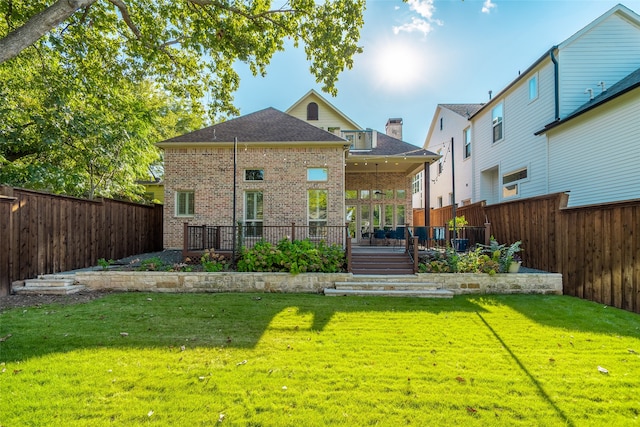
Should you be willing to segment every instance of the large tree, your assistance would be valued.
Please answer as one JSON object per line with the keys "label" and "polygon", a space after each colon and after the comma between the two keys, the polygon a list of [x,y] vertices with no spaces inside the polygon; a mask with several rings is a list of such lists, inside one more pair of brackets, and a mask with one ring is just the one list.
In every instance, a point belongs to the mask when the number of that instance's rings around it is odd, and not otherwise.
{"label": "large tree", "polygon": [[0,181],[45,188],[77,195],[110,195],[128,193],[122,174],[129,173],[129,180],[157,156],[152,143],[199,126],[205,110],[213,121],[238,112],[233,103],[233,93],[239,85],[239,78],[233,67],[238,61],[248,64],[253,73],[263,75],[273,55],[284,48],[287,40],[303,45],[310,63],[310,71],[329,93],[336,94],[335,84],[341,71],[352,66],[352,56],[361,50],[357,45],[365,0],[335,0],[320,4],[312,0],[290,0],[281,7],[273,8],[269,0],[7,0],[0,3],[0,159]]}

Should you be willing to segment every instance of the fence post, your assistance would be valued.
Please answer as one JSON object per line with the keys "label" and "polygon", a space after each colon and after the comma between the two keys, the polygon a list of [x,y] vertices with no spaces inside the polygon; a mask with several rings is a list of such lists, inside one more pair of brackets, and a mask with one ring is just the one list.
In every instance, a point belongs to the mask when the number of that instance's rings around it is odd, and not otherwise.
{"label": "fence post", "polygon": [[296,237],[295,228],[295,222],[292,222],[291,227],[291,239],[292,243],[294,241]]}
{"label": "fence post", "polygon": [[485,234],[484,237],[485,245],[488,246],[492,243],[490,242],[491,234],[491,223],[488,223],[488,222],[484,224],[485,228],[484,233]]}
{"label": "fence post", "polygon": [[188,249],[188,244],[189,240],[188,235],[188,222],[184,222],[183,225],[183,248],[182,255],[183,259],[187,257]]}

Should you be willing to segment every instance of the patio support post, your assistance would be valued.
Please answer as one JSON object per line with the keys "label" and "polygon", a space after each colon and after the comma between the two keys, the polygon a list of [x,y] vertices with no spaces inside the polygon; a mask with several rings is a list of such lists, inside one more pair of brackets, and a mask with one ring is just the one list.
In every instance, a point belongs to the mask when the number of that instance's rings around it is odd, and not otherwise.
{"label": "patio support post", "polygon": [[414,273],[418,273],[419,255],[418,242],[419,238],[416,236],[412,236],[413,242],[413,254],[414,268],[413,266]]}
{"label": "patio support post", "polygon": [[188,222],[184,222],[183,225],[183,246],[182,255],[183,259],[187,257],[188,247],[189,236],[188,235]]}
{"label": "patio support post", "polygon": [[348,221],[345,225],[346,239],[345,245],[346,249],[347,268],[347,272],[351,272],[352,270],[352,247],[351,238],[349,234],[349,224]]}

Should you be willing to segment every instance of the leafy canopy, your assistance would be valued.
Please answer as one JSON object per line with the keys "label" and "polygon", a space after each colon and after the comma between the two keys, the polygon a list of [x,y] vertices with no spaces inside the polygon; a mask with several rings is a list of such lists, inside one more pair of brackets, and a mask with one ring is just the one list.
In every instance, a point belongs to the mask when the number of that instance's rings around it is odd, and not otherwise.
{"label": "leafy canopy", "polygon": [[214,122],[238,113],[233,104],[233,92],[239,87],[239,78],[233,67],[238,62],[246,63],[255,75],[264,75],[273,55],[284,48],[288,39],[296,46],[303,45],[313,74],[326,92],[334,94],[339,73],[353,64],[352,56],[362,50],[357,46],[365,0],[334,0],[319,4],[312,0],[291,0],[277,9],[267,0],[77,0],[42,1],[11,0],[0,5],[0,182],[48,189],[75,195],[122,195],[134,192],[132,184],[160,156],[152,143],[203,126],[206,114]]}

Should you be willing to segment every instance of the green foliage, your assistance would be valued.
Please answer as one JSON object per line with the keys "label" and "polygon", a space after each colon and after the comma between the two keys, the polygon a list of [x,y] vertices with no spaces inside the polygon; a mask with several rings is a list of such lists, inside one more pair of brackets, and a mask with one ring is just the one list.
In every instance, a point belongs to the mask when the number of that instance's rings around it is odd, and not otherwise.
{"label": "green foliage", "polygon": [[[143,190],[135,181],[148,179],[148,166],[161,160],[154,143],[239,114],[233,103],[233,94],[239,85],[239,77],[234,67],[244,62],[255,75],[264,75],[274,53],[284,50],[288,41],[295,46],[303,44],[310,63],[310,71],[327,92],[335,95],[338,73],[353,66],[352,56],[362,51],[357,45],[365,0],[340,0],[321,3],[305,0],[292,0],[280,9],[270,10],[271,2],[259,0],[233,1],[161,1],[133,0],[125,2],[93,1],[87,8],[72,14],[59,26],[54,26],[41,38],[12,59],[0,64],[0,183],[78,196],[141,199]],[[63,2],[14,0],[0,3],[0,50],[7,51],[10,38],[6,36],[52,4]]]}
{"label": "green foliage", "polygon": [[[462,216],[456,216],[455,219],[455,226],[456,228],[460,228],[465,226],[469,223],[468,222],[463,214]],[[453,230],[454,226],[454,222],[453,218],[448,220],[448,224],[449,230]]]}
{"label": "green foliage", "polygon": [[502,270],[499,251],[488,254],[484,248],[478,246],[475,250],[463,253],[459,253],[449,247],[443,252],[435,250],[429,251],[419,259],[419,271],[425,273],[484,273],[493,275],[507,270]]}
{"label": "green foliage", "polygon": [[521,241],[517,241],[510,245],[502,244],[498,243],[493,236],[491,236],[490,245],[482,245],[483,252],[490,254],[493,260],[498,261],[500,268],[499,272],[507,272],[515,257],[519,258],[516,254],[521,251]]}
{"label": "green foliage", "polygon": [[101,258],[97,260],[98,264],[102,269],[103,270],[107,270],[115,261],[112,259],[106,260],[105,258]]}
{"label": "green foliage", "polygon": [[241,256],[237,264],[237,269],[244,272],[253,271],[288,272],[293,274],[313,272],[333,273],[343,271],[345,263],[345,255],[343,249],[337,245],[328,245],[323,241],[315,243],[307,239],[290,241],[289,239],[284,238],[275,246],[268,242],[264,241],[257,242],[252,249],[243,248]]}
{"label": "green foliage", "polygon": [[207,249],[204,253],[201,258],[201,264],[205,272],[220,272],[229,269],[229,264],[227,259],[222,255],[217,253],[212,249]]}
{"label": "green foliage", "polygon": [[137,271],[165,271],[171,268],[163,262],[161,258],[157,257],[152,257],[143,260],[140,262],[140,266]]}

